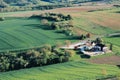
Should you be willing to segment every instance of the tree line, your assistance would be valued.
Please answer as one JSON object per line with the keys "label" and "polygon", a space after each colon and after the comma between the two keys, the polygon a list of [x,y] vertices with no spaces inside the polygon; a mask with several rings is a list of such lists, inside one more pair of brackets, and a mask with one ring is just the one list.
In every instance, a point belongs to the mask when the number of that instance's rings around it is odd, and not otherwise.
{"label": "tree line", "polygon": [[67,21],[72,19],[72,16],[68,14],[69,15],[65,15],[61,13],[42,13],[44,14],[37,15],[33,15],[29,18],[34,18],[45,19],[49,21],[59,22],[62,21]]}
{"label": "tree line", "polygon": [[[5,7],[1,5],[0,8],[0,12],[9,12],[22,11],[35,10],[46,10],[58,8],[66,7],[70,7],[72,5],[67,5],[61,4],[63,5],[55,5],[57,4],[53,5],[35,5],[23,6],[25,4],[19,4],[19,6],[11,6]],[[17,3],[17,5],[18,5],[18,4]]]}
{"label": "tree line", "polygon": [[70,57],[74,55],[74,52],[69,50],[63,50],[59,49],[54,46],[49,45],[45,45],[39,48],[32,49],[24,51],[20,52],[22,51],[16,52],[18,53],[14,52],[10,52],[0,53],[0,72],[3,72],[8,71],[21,69],[25,68],[29,68],[38,66],[42,66],[52,64],[58,63],[65,62],[69,61]]}
{"label": "tree line", "polygon": [[43,26],[42,28],[49,30],[47,29],[51,30],[54,30],[58,33],[63,33],[67,35],[71,35],[73,32],[71,28],[74,27],[72,20],[72,16],[68,14],[69,15],[65,15],[61,13],[45,13],[38,15],[34,15],[29,18],[35,18],[40,19],[40,21]]}
{"label": "tree line", "polygon": [[83,34],[79,35],[75,34],[74,30],[73,32],[74,26],[73,18],[70,14],[66,15],[65,15],[61,13],[43,13],[39,15],[33,15],[29,18],[36,18],[40,20],[40,22],[43,26],[40,27],[47,30],[55,30],[56,33],[60,33],[64,34],[68,36],[72,36],[72,38],[77,39],[78,39],[82,40],[86,38],[90,38],[90,33],[88,33],[85,35]]}

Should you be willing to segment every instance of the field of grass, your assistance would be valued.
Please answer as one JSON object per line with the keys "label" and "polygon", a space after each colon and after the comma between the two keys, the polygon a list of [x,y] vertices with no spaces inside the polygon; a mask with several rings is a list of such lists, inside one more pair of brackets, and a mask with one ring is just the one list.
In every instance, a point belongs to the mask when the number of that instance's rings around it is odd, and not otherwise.
{"label": "field of grass", "polygon": [[113,43],[111,44],[116,45],[120,47],[120,37],[113,37],[111,38],[104,38],[104,41],[109,43]]}
{"label": "field of grass", "polygon": [[83,62],[77,61],[75,62],[70,62],[58,64],[41,67],[38,67],[34,68],[21,70],[17,71],[14,71],[2,73],[0,75],[0,80],[95,80],[97,78],[103,77],[104,71],[105,71],[107,75],[115,75],[119,73],[120,72],[120,68],[119,70],[118,67],[110,65],[100,65]]}
{"label": "field of grass", "polygon": [[110,45],[111,42],[113,45],[113,52],[117,54],[118,55],[120,55],[120,38],[118,37],[113,37],[109,38],[103,38],[104,42],[108,43]]}
{"label": "field of grass", "polygon": [[36,19],[20,18],[8,18],[4,21],[0,22],[0,48],[1,52],[3,50],[10,50],[19,49],[30,48],[40,46],[44,44],[54,44],[58,42],[64,42],[68,37],[66,35],[59,33],[54,32],[56,31],[50,30],[45,30],[40,27],[43,27],[40,22],[41,21]]}

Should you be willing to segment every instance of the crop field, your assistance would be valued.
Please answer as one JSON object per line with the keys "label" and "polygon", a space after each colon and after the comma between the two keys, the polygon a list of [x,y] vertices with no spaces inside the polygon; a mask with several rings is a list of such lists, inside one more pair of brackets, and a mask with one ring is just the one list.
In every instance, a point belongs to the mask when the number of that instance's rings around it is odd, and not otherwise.
{"label": "crop field", "polygon": [[112,75],[119,74],[120,70],[119,68],[118,70],[118,67],[110,65],[100,65],[94,64],[83,62],[76,61],[74,62],[70,62],[58,64],[41,67],[38,67],[34,68],[21,70],[17,71],[14,71],[2,73],[0,75],[0,80],[96,80],[94,79],[99,78],[105,76],[104,73],[105,70],[106,75]]}
{"label": "crop field", "polygon": [[3,50],[11,50],[18,49],[31,48],[35,47],[39,46],[38,47],[44,44],[54,44],[58,42],[58,41],[63,42],[68,39],[67,38],[66,35],[58,33],[54,32],[56,31],[50,30],[45,30],[41,28],[42,24],[41,26],[40,20],[35,19],[21,18],[6,18],[6,20],[1,22],[0,23],[0,48],[1,52]]}
{"label": "crop field", "polygon": [[74,17],[75,15],[74,22],[76,25],[78,27],[86,31],[90,32],[94,34],[107,34],[112,33],[118,31],[120,31],[120,22],[119,24],[120,19],[120,15],[118,13],[114,13],[120,10],[118,9],[111,9],[109,10],[105,10],[101,11],[97,10],[99,11],[87,12],[77,13],[76,16],[73,12]]}

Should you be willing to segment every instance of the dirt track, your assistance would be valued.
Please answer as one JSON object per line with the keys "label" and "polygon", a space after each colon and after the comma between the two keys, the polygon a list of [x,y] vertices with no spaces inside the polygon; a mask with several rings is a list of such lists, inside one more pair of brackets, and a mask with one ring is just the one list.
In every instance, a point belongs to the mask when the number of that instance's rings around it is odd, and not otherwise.
{"label": "dirt track", "polygon": [[105,57],[94,59],[89,60],[89,62],[100,64],[109,64],[116,65],[120,65],[120,56],[107,56],[109,57]]}

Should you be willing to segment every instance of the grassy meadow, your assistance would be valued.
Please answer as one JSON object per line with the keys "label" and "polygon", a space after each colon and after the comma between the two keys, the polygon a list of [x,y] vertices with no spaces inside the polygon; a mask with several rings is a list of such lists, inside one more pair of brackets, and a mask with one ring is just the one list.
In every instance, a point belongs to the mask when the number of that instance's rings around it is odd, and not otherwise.
{"label": "grassy meadow", "polygon": [[66,35],[59,33],[57,33],[53,30],[43,30],[45,29],[41,28],[45,26],[41,25],[40,20],[35,19],[23,18],[6,18],[5,21],[0,22],[0,45],[1,43],[0,48],[1,52],[3,50],[9,50],[22,49],[26,49],[36,47],[38,47],[44,44],[57,44],[55,43],[60,42],[62,43],[66,40],[67,40],[68,37]]}
{"label": "grassy meadow", "polygon": [[104,38],[105,43],[106,42],[111,43],[114,45],[116,45],[120,47],[120,38],[118,37],[112,37],[108,38]]}
{"label": "grassy meadow", "polygon": [[120,72],[120,68],[119,70],[118,67],[110,65],[100,65],[88,63],[84,62],[77,61],[73,62],[70,62],[58,64],[41,67],[38,67],[34,68],[21,70],[17,71],[14,71],[2,73],[0,75],[0,80],[94,80],[98,78],[100,78],[107,75],[115,75],[119,73]]}
{"label": "grassy meadow", "polygon": [[120,38],[118,37],[111,37],[107,38],[103,38],[104,42],[108,43],[108,45],[113,44],[113,52],[117,54],[118,55],[120,55]]}

